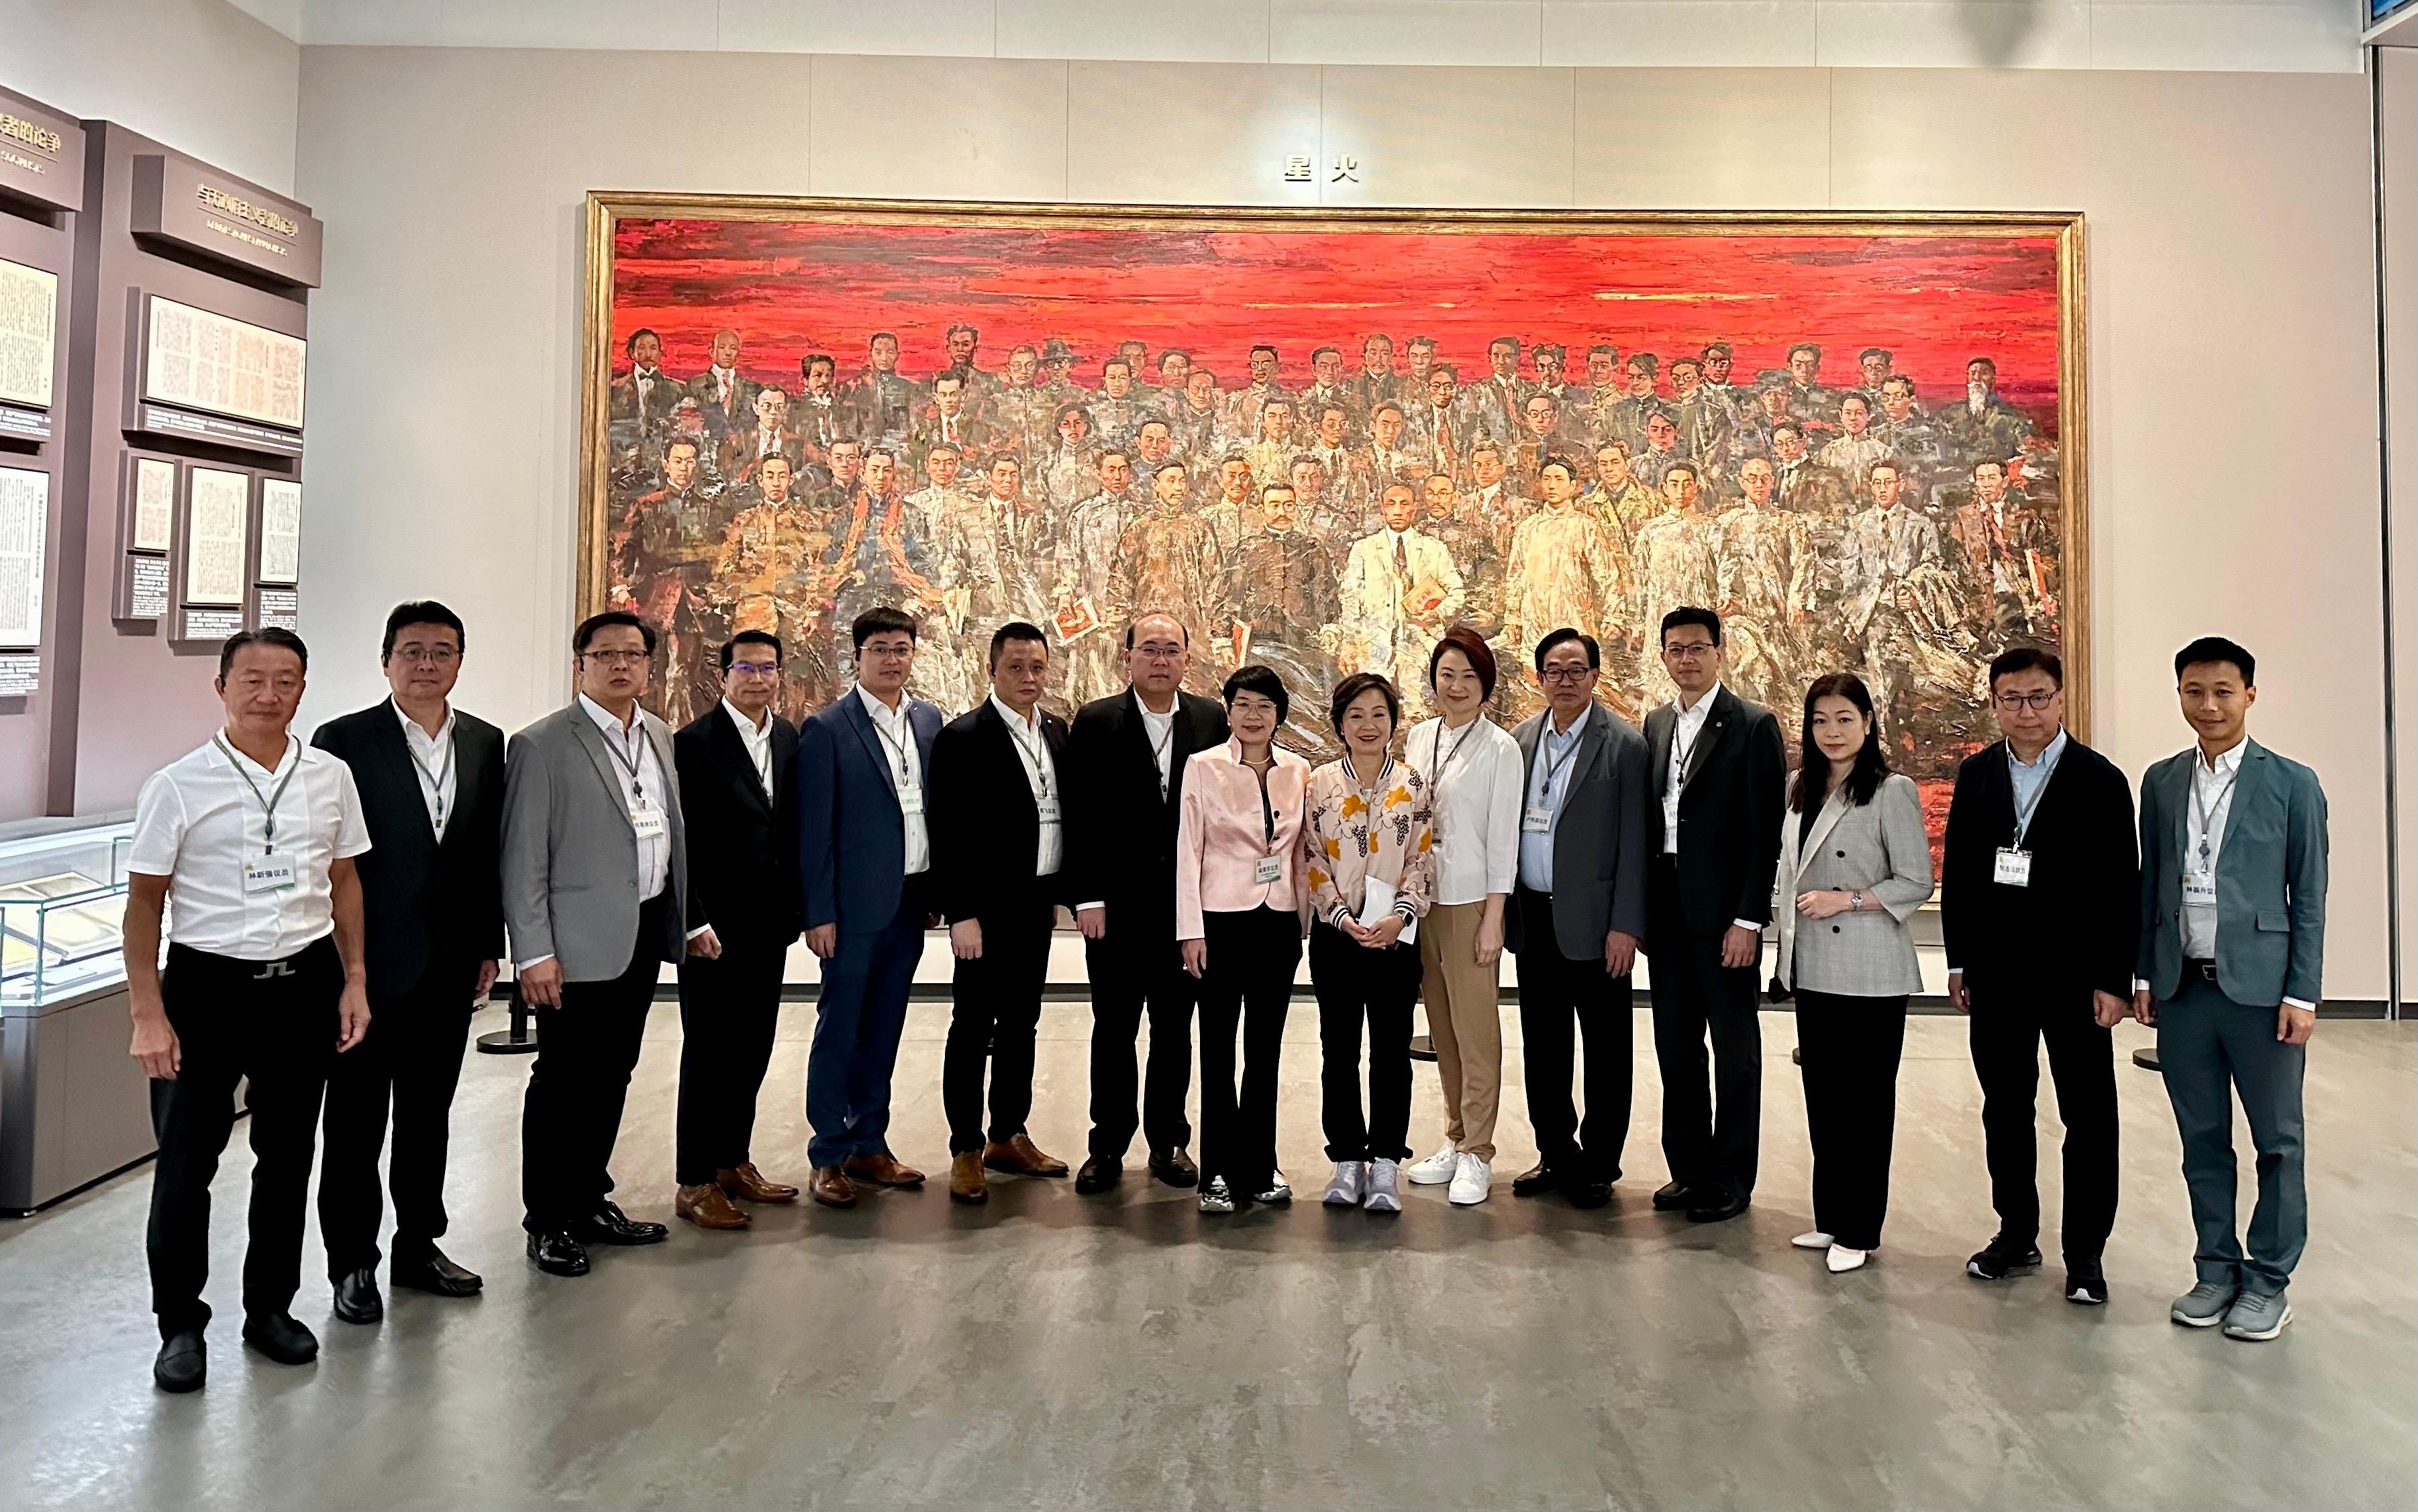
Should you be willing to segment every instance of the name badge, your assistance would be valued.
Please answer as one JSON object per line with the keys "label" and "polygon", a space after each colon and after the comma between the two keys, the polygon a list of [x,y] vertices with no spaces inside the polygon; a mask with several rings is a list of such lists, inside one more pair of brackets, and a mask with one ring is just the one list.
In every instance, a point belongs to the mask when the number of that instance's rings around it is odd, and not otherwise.
{"label": "name badge", "polygon": [[1053,798],[1036,799],[1036,809],[1038,820],[1042,825],[1056,825],[1061,823],[1061,807],[1059,800]]}
{"label": "name badge", "polygon": [[292,856],[272,855],[256,858],[248,858],[242,862],[242,884],[244,893],[250,894],[279,891],[293,887],[298,881],[296,863]]}
{"label": "name badge", "polygon": [[629,812],[629,818],[637,838],[650,839],[666,835],[667,828],[667,817],[664,811],[650,807],[634,807]]}
{"label": "name badge", "polygon": [[2186,906],[2214,908],[2217,902],[2215,875],[2212,870],[2192,870],[2184,873],[2182,878],[2182,901]]}
{"label": "name badge", "polygon": [[1523,832],[1542,833],[1551,832],[1553,825],[1553,813],[1549,806],[1531,804],[1525,810],[1523,824]]}
{"label": "name badge", "polygon": [[1263,856],[1257,860],[1255,867],[1255,881],[1261,885],[1272,884],[1282,879],[1284,873],[1284,863],[1281,858],[1274,856]]}
{"label": "name badge", "polygon": [[1997,850],[1994,879],[1997,884],[2017,887],[2028,887],[2031,866],[2031,858],[2027,850],[2002,847]]}
{"label": "name badge", "polygon": [[908,786],[897,789],[897,800],[903,816],[922,816],[925,812],[925,799],[920,786]]}

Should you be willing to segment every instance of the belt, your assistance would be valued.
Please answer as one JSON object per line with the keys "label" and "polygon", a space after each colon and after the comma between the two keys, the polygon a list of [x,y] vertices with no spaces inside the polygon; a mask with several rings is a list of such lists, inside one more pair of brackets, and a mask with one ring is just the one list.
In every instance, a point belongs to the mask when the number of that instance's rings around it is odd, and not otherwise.
{"label": "belt", "polygon": [[2182,963],[2182,972],[2185,979],[2196,978],[2211,984],[2218,982],[2217,965],[2213,959],[2186,957]]}

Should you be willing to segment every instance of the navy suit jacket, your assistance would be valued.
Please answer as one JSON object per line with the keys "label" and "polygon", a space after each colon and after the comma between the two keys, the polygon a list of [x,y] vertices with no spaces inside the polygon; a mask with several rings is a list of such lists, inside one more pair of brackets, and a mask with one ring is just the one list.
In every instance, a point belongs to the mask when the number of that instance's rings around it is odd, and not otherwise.
{"label": "navy suit jacket", "polygon": [[[801,729],[796,759],[800,875],[806,929],[835,924],[842,933],[872,933],[888,926],[899,909],[905,876],[904,818],[892,780],[892,757],[854,688],[807,719]],[[944,721],[936,705],[910,698],[907,717],[917,743],[928,823],[933,745]]]}

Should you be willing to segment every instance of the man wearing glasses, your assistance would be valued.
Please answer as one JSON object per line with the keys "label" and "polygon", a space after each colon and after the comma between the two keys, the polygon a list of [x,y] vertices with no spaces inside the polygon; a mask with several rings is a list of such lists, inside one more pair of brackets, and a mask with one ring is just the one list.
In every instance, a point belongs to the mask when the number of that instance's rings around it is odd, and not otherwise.
{"label": "man wearing glasses", "polygon": [[673,742],[688,849],[687,925],[705,929],[719,952],[687,954],[679,966],[682,1034],[676,1138],[676,1215],[707,1229],[744,1229],[751,1220],[730,1199],[756,1203],[793,1203],[799,1188],[766,1179],[752,1161],[751,1139],[758,1097],[772,1054],[788,950],[801,930],[796,850],[796,730],[773,710],[783,688],[783,643],[769,632],[746,629],[718,649],[723,694],[718,705],[677,732]]}
{"label": "man wearing glasses", "polygon": [[2040,1268],[2035,1107],[2038,1062],[2043,1040],[2064,1130],[2061,1233],[2068,1301],[2097,1306],[2108,1300],[2101,1258],[2118,1203],[2118,1114],[2111,1029],[2129,1009],[2140,911],[2132,797],[2123,773],[2065,731],[2061,661],[2054,651],[2024,645],[2000,653],[1990,665],[1992,705],[2004,738],[1964,761],[1957,776],[1946,830],[1940,901],[1951,1002],[1969,1017],[1971,1053],[1982,1092],[1986,1157],[1999,1231],[1967,1264],[1970,1276],[1995,1282]]}
{"label": "man wearing glasses", "polygon": [[443,1197],[451,1110],[464,1057],[470,1016],[496,981],[505,940],[498,872],[505,781],[505,739],[498,728],[449,704],[466,649],[463,623],[446,604],[428,601],[399,604],[388,617],[380,656],[391,696],[320,726],[311,743],[344,761],[360,793],[373,848],[356,862],[362,891],[372,1028],[360,1046],[337,1060],[330,1073],[324,1119],[325,1157],[318,1192],[319,1218],[338,1319],[365,1325],[384,1316],[376,1276],[383,1202],[377,1163],[392,1114],[389,1179],[395,1220],[390,1275],[393,1285],[451,1298],[478,1293],[482,1278],[448,1259],[436,1245],[449,1226]]}

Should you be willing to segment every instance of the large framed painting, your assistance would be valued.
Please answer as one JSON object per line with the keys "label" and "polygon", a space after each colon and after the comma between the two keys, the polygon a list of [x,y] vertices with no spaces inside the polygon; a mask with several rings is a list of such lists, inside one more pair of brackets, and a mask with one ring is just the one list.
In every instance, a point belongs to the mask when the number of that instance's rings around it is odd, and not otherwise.
{"label": "large framed painting", "polygon": [[1191,639],[1190,684],[1211,692],[1242,662],[1276,666],[1295,696],[1285,740],[1312,755],[1330,750],[1325,689],[1353,669],[1389,674],[1416,710],[1436,636],[1466,622],[1498,649],[1500,713],[1514,720],[1542,706],[1528,667],[1536,640],[1565,624],[1598,637],[1604,700],[1633,721],[1669,694],[1655,629],[1670,607],[1703,603],[1725,616],[1729,683],[1795,723],[1804,683],[1826,670],[1858,670],[1874,688],[1900,767],[1935,781],[1991,737],[1984,668],[2001,648],[2037,642],[2063,651],[2077,727],[2089,710],[2082,226],[2078,214],[1669,214],[1269,210],[948,204],[595,193],[589,201],[581,607],[632,606],[664,633],[653,706],[677,723],[713,702],[717,647],[741,628],[775,631],[788,652],[787,713],[806,713],[848,684],[852,618],[880,603],[918,617],[917,686],[952,712],[984,697],[989,637],[1011,619],[1044,626],[1052,648],[1051,703],[1069,708],[1121,686],[1123,629],[1142,611],[1171,613]]}

